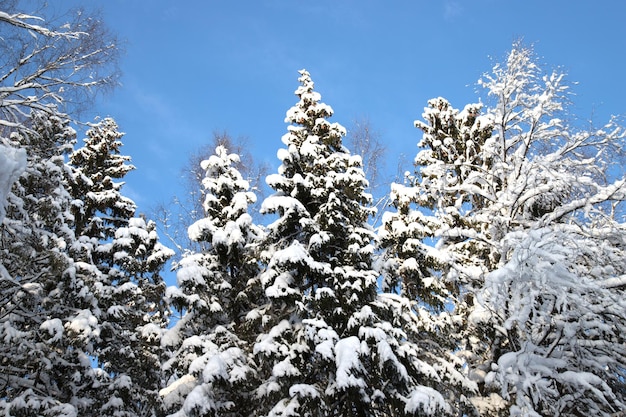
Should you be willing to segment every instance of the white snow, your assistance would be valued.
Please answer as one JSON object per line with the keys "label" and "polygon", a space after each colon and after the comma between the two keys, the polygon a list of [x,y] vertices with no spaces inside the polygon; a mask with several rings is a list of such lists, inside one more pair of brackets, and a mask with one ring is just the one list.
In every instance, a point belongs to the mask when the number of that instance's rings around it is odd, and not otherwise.
{"label": "white snow", "polygon": [[276,404],[269,413],[267,417],[300,417],[300,413],[298,411],[299,403],[296,399],[286,400],[288,399],[283,399]]}
{"label": "white snow", "polygon": [[289,358],[288,358],[276,363],[273,367],[272,372],[272,376],[279,378],[299,376],[300,372],[291,362]]}
{"label": "white snow", "polygon": [[299,292],[294,288],[292,287],[293,281],[293,277],[288,273],[282,273],[275,277],[272,285],[267,287],[265,291],[266,296],[270,298],[280,298],[289,295],[297,294]]}
{"label": "white snow", "polygon": [[[305,213],[306,209],[299,200],[292,197],[286,196],[274,195],[265,199],[262,204],[261,211],[263,213],[273,213],[278,211],[278,209],[283,209],[287,213],[294,211],[300,213]],[[268,176],[268,183],[270,178],[272,176]]]}
{"label": "white snow", "polygon": [[26,168],[27,162],[26,151],[23,149],[19,149],[13,148],[0,144],[0,224],[5,217],[5,204],[7,196],[13,184]]}
{"label": "white snow", "polygon": [[61,340],[64,332],[63,324],[61,320],[57,318],[53,318],[45,321],[40,325],[40,329],[49,332],[47,333],[51,336],[49,340],[48,338],[48,343],[52,343]]}
{"label": "white snow", "polygon": [[140,327],[141,335],[143,338],[149,341],[154,340],[158,340],[163,331],[160,326],[154,323],[149,323]]}
{"label": "white snow", "polygon": [[282,333],[289,331],[291,329],[291,325],[288,320],[283,320],[277,324],[270,330],[269,334],[265,335],[254,345],[253,352],[256,355],[261,353],[267,356],[270,356],[280,351],[285,347],[276,343],[276,339],[281,337]]}
{"label": "white snow", "polygon": [[304,263],[310,256],[308,252],[304,246],[298,241],[294,241],[290,246],[282,250],[276,252],[273,258],[277,264],[285,264],[289,263],[293,264]]}
{"label": "white snow", "polygon": [[410,394],[405,406],[405,412],[409,414],[417,414],[421,411],[431,415],[437,415],[436,413],[443,411],[446,413],[450,413],[450,408],[440,393],[432,388],[424,386],[419,386]]}
{"label": "white snow", "polygon": [[213,355],[206,364],[203,371],[202,375],[205,382],[212,382],[217,379],[229,380],[227,379],[229,378],[228,373],[227,364],[220,355]]}
{"label": "white snow", "polygon": [[[181,268],[177,272],[177,279],[178,285],[182,287],[186,285],[194,286],[198,285],[202,285],[205,283],[203,275],[205,269],[201,267],[198,263],[201,261],[195,257],[187,257],[182,260],[180,264]],[[174,292],[174,289],[170,290]]]}
{"label": "white snow", "polygon": [[354,375],[355,373],[362,372],[363,368],[359,356],[361,349],[361,343],[357,336],[353,336],[339,340],[335,346],[336,358],[336,381],[338,388],[343,389],[351,387],[358,387],[363,388],[367,385],[363,379]]}
{"label": "white snow", "polygon": [[74,332],[84,339],[89,339],[92,337],[99,337],[98,319],[94,316],[90,310],[85,309],[79,311],[76,316],[69,320],[65,325],[66,328]]}
{"label": "white snow", "polygon": [[300,153],[305,156],[316,157],[320,152],[319,137],[314,135],[309,135],[300,148]]}
{"label": "white snow", "polygon": [[599,281],[599,285],[605,288],[611,288],[626,287],[626,275],[622,275],[616,277],[608,278],[600,282]]}
{"label": "white snow", "polygon": [[307,384],[295,384],[290,387],[289,392],[290,397],[305,397],[318,398],[320,395],[319,391],[317,390],[315,386]]}
{"label": "white snow", "polygon": [[159,391],[159,395],[164,398],[165,403],[168,404],[167,397],[173,394],[177,394],[177,396],[183,396],[193,388],[196,384],[198,378],[188,374],[183,376],[166,387]]}

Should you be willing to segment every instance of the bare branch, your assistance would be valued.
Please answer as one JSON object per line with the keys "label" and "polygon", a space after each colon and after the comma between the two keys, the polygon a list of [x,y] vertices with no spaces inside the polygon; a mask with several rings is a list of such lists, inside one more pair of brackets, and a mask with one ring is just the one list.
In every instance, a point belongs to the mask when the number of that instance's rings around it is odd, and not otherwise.
{"label": "bare branch", "polygon": [[60,17],[43,16],[47,10],[44,6],[41,11],[42,16],[33,16],[25,13],[0,11],[0,124],[11,129],[26,128],[21,124],[33,110],[55,113],[62,111],[79,111],[91,103],[98,93],[116,85],[119,74],[117,63],[119,55],[118,43],[98,16],[77,9]]}
{"label": "bare branch", "polygon": [[381,178],[381,173],[385,172],[384,159],[387,149],[381,139],[381,134],[373,128],[369,118],[361,118],[355,120],[352,125],[348,130],[348,134],[346,138],[346,145],[350,148],[351,152],[361,156],[363,160],[363,168],[370,184],[370,189],[374,190],[380,186],[385,179]]}
{"label": "bare branch", "polygon": [[23,13],[13,14],[9,14],[0,10],[0,22],[7,23],[16,27],[28,30],[41,35],[49,37],[65,37],[71,39],[76,39],[83,34],[82,33],[76,32],[65,32],[57,31],[27,22],[27,20],[44,21],[44,19],[36,16],[31,16]]}
{"label": "bare branch", "polygon": [[626,288],[626,275],[622,275],[620,276],[614,277],[606,279],[600,282],[599,284],[601,287],[609,289]]}

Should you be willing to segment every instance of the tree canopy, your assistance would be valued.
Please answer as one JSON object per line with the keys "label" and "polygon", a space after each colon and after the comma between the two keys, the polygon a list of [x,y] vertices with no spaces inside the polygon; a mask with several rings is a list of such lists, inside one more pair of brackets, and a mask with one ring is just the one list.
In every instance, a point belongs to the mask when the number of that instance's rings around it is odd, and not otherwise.
{"label": "tree canopy", "polygon": [[[477,81],[485,95],[479,101],[456,108],[443,96],[429,100],[415,126],[420,137],[413,171],[388,187],[387,205],[375,204],[367,173],[381,180],[378,159],[383,149],[368,123],[350,137],[320,95],[308,70],[300,70],[295,104],[287,110],[276,172],[265,177],[270,194],[260,197],[252,157],[226,134],[215,136],[210,151],[201,154],[190,169],[193,212],[184,218],[189,244],[178,242],[178,255],[161,243],[156,222],[137,212],[136,203],[124,193],[124,178],[134,167],[121,150],[126,137],[112,116],[84,122],[79,112],[98,91],[116,84],[118,45],[102,21],[83,12],[71,12],[58,21],[19,12],[19,3],[0,6],[0,219],[0,411],[7,416],[353,416],[614,416],[626,409],[626,230],[622,205],[626,195],[626,178],[622,162],[626,132],[615,118],[598,127],[577,123],[570,111],[570,87],[561,71],[545,71],[531,48],[516,42],[505,59]],[[176,273],[176,283],[167,288],[163,274],[169,264]]]}

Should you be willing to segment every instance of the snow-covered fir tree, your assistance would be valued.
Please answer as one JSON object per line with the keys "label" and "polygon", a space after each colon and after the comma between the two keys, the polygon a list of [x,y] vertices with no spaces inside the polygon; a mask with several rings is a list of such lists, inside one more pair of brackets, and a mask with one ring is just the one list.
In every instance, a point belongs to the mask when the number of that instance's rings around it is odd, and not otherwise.
{"label": "snow-covered fir tree", "polygon": [[322,103],[308,72],[303,70],[299,79],[301,85],[295,92],[300,101],[287,112],[288,133],[281,138],[286,148],[279,150],[278,156],[282,163],[277,174],[269,175],[266,182],[276,191],[262,203],[262,211],[278,216],[268,227],[268,233],[263,245],[262,258],[266,266],[260,277],[269,303],[250,312],[248,320],[257,321],[263,330],[253,347],[261,383],[256,391],[259,402],[256,415],[271,416],[319,416],[445,415],[456,413],[463,408],[461,390],[472,388],[451,363],[437,355],[437,349],[424,349],[409,332],[419,333],[421,324],[407,300],[393,294],[377,294],[377,273],[373,268],[374,232],[367,222],[373,211],[359,156],[351,155],[341,142],[346,130],[341,125],[327,121],[333,112],[330,106]]}
{"label": "snow-covered fir tree", "polygon": [[185,254],[178,266],[177,279],[178,287],[169,289],[168,296],[173,306],[184,313],[180,320],[168,331],[162,341],[171,355],[162,367],[169,378],[169,385],[162,391],[168,410],[176,416],[233,416],[256,415],[257,405],[254,395],[256,377],[255,364],[251,361],[250,343],[256,332],[246,327],[246,314],[262,300],[262,293],[251,283],[258,276],[259,267],[255,252],[256,242],[262,232],[253,222],[248,209],[257,199],[237,168],[240,157],[220,145],[215,149],[215,153],[200,164],[206,175],[202,179],[204,200],[203,206],[205,217],[192,224],[188,231],[191,240],[201,243],[202,252]]}
{"label": "snow-covered fir tree", "polygon": [[[455,306],[452,314],[461,325],[457,352],[468,360],[471,375],[479,384],[481,395],[473,400],[485,415],[568,415],[575,409],[594,415],[608,415],[624,406],[623,343],[619,336],[625,310],[614,307],[616,290],[624,277],[624,264],[618,260],[624,253],[624,226],[611,217],[614,203],[624,199],[624,180],[610,181],[609,167],[623,145],[624,131],[613,120],[601,129],[582,130],[566,123],[565,104],[567,89],[561,72],[545,74],[539,69],[530,49],[515,43],[504,65],[498,65],[481,82],[495,102],[481,115],[480,105],[469,105],[459,113],[443,98],[431,100],[424,114],[425,122],[415,122],[424,133],[421,150],[416,159],[417,171],[407,186],[394,185],[395,213],[386,214],[383,237],[393,242],[394,234],[403,238],[387,252],[391,283],[407,289],[407,259],[410,271],[417,270],[422,282],[441,281],[434,288],[447,288]],[[612,352],[594,364],[585,358],[600,356],[600,352]],[[426,259],[421,268],[413,269],[414,259]],[[600,337],[599,323],[616,323],[602,329]]]}
{"label": "snow-covered fir tree", "polygon": [[104,240],[111,239],[114,235],[117,228],[127,224],[129,218],[133,216],[136,206],[132,200],[122,195],[120,191],[123,184],[120,180],[136,167],[129,164],[130,156],[120,155],[122,133],[113,119],[107,118],[91,126],[87,131],[83,146],[72,153],[70,157],[70,164],[77,169],[71,185],[72,192],[77,200],[73,212],[75,220],[77,234],[85,237]]}
{"label": "snow-covered fir tree", "polygon": [[[170,307],[165,301],[165,285],[162,274],[166,262],[174,253],[160,243],[155,222],[141,217],[129,218],[127,225],[117,229],[113,238],[111,251],[115,264],[98,293],[100,308],[104,313],[97,359],[112,378],[111,386],[112,392],[106,396],[106,413],[116,416],[145,416],[162,415],[162,404],[158,393],[164,382],[160,367],[163,351],[161,343],[163,334],[169,323]],[[106,415],[103,408],[100,415]]]}
{"label": "snow-covered fir tree", "polygon": [[158,392],[161,387],[160,362],[160,335],[167,325],[168,307],[164,302],[165,286],[161,273],[166,262],[174,253],[159,243],[155,223],[135,216],[135,203],[121,194],[122,178],[135,167],[128,164],[130,157],[120,154],[122,133],[113,119],[108,118],[91,126],[81,147],[70,154],[69,161],[73,170],[68,182],[74,199],[72,209],[75,233],[78,237],[70,252],[75,261],[75,270],[89,286],[95,297],[94,312],[98,320],[99,337],[94,341],[94,357],[111,380],[100,392],[101,402],[100,415],[130,416],[155,414],[159,410]]}
{"label": "snow-covered fir tree", "polygon": [[27,166],[8,195],[6,213],[0,232],[0,252],[3,266],[1,271],[0,336],[0,409],[7,415],[73,416],[84,413],[94,404],[94,389],[99,386],[99,373],[91,365],[90,356],[93,352],[93,340],[98,337],[97,319],[92,311],[96,301],[90,288],[75,274],[75,264],[67,251],[75,242],[70,211],[72,199],[64,186],[68,170],[64,162],[64,155],[70,151],[76,134],[65,117],[34,111],[27,122],[28,128],[3,139],[8,146],[27,150]]}
{"label": "snow-covered fir tree", "polygon": [[468,254],[469,262],[475,262],[476,271],[484,270],[483,264],[489,261],[489,253],[482,248],[480,240],[468,240],[463,236],[455,236],[454,231],[459,228],[468,228],[472,218],[465,215],[469,208],[485,205],[481,194],[474,194],[469,186],[477,177],[478,171],[483,177],[490,167],[490,159],[483,160],[480,151],[483,144],[490,137],[493,126],[489,119],[480,115],[481,106],[477,104],[469,105],[461,112],[455,109],[443,98],[431,99],[423,115],[427,123],[417,121],[416,125],[425,132],[418,146],[423,149],[415,158],[416,174],[407,176],[407,184],[391,184],[390,203],[396,210],[383,213],[383,226],[379,229],[380,247],[384,249],[382,268],[385,289],[394,289],[399,286],[401,294],[426,304],[435,311],[442,311],[449,295],[453,295],[459,291],[452,281],[439,279],[442,274],[447,275],[453,264],[460,260],[446,257],[445,253],[433,249],[432,240],[439,239],[438,247],[443,245],[442,230],[452,230],[444,240],[448,246],[453,241],[460,246],[467,245],[462,251]]}

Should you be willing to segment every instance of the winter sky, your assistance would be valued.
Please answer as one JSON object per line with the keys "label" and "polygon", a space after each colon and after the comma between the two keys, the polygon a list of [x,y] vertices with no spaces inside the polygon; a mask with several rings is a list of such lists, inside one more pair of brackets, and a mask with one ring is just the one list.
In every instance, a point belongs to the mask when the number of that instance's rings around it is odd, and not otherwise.
{"label": "winter sky", "polygon": [[561,67],[575,85],[574,111],[581,117],[602,125],[612,113],[626,115],[626,1],[538,0],[513,1],[495,0],[376,0],[320,0],[316,1],[276,0],[179,0],[72,0],[67,2],[101,9],[109,26],[124,42],[122,86],[97,104],[93,114],[114,117],[125,133],[123,153],[130,155],[138,169],[129,175],[125,192],[137,202],[141,211],[149,212],[157,203],[166,203],[180,191],[180,171],[190,153],[209,141],[214,131],[227,131],[233,136],[247,136],[254,156],[277,167],[276,151],[282,146],[281,137],[286,131],[284,114],[296,101],[298,69],[308,69],[324,102],[332,106],[336,113],[332,120],[349,127],[353,120],[367,118],[388,146],[387,168],[395,172],[402,154],[408,163],[415,155],[421,134],[414,126],[429,98],[443,96],[457,108],[478,100],[476,81],[506,54],[515,40],[522,38],[526,44],[532,44],[547,68]]}

